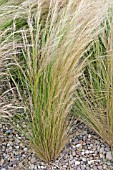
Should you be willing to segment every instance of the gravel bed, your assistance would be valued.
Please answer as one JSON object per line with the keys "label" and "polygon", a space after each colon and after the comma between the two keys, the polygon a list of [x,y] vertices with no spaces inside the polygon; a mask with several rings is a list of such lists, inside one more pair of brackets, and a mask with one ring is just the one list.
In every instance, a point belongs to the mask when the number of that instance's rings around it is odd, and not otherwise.
{"label": "gravel bed", "polygon": [[51,164],[46,164],[38,159],[33,151],[28,147],[27,142],[27,141],[24,136],[19,134],[13,129],[12,129],[10,125],[5,123],[1,123],[0,126],[0,170],[58,170],[56,169],[63,170],[113,170],[113,164],[112,155],[110,151],[110,149],[102,140],[83,124],[79,124],[76,128],[76,132],[77,136],[73,135],[70,139],[69,143],[67,144],[57,160],[54,162],[49,163]]}

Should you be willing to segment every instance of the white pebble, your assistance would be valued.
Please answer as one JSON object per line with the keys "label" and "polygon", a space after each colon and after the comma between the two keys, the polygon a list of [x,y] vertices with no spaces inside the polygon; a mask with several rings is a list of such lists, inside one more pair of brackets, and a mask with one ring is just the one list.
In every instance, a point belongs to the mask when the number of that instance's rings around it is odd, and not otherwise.
{"label": "white pebble", "polygon": [[89,133],[88,138],[91,138],[91,135]]}
{"label": "white pebble", "polygon": [[25,147],[23,150],[26,151],[29,149]]}
{"label": "white pebble", "polygon": [[104,155],[100,153],[100,157],[101,159],[104,158]]}
{"label": "white pebble", "polygon": [[89,150],[87,150],[86,149],[85,154],[89,154]]}
{"label": "white pebble", "polygon": [[10,145],[8,142],[7,146],[9,147]]}
{"label": "white pebble", "polygon": [[90,165],[94,163],[95,162],[100,162],[100,160],[92,160],[88,161],[89,166]]}
{"label": "white pebble", "polygon": [[77,144],[76,146],[77,148],[83,146],[81,144]]}
{"label": "white pebble", "polygon": [[16,149],[19,149],[19,146],[15,146]]}
{"label": "white pebble", "polygon": [[88,160],[86,158],[82,158],[82,161],[85,162]]}
{"label": "white pebble", "polygon": [[43,169],[47,168],[45,167],[47,166],[41,166],[43,165],[39,166]]}
{"label": "white pebble", "polygon": [[74,145],[72,145],[72,148],[75,149],[77,147]]}
{"label": "white pebble", "polygon": [[104,148],[102,148],[104,147],[100,148],[100,153],[103,153],[104,152]]}
{"label": "white pebble", "polygon": [[90,154],[94,153],[94,151],[89,151]]}
{"label": "white pebble", "polygon": [[88,163],[89,165],[95,162],[95,160],[92,160],[88,161]]}
{"label": "white pebble", "polygon": [[82,155],[86,154],[83,152],[85,151],[81,152],[81,156]]}
{"label": "white pebble", "polygon": [[80,165],[80,162],[79,161],[75,161],[75,166]]}

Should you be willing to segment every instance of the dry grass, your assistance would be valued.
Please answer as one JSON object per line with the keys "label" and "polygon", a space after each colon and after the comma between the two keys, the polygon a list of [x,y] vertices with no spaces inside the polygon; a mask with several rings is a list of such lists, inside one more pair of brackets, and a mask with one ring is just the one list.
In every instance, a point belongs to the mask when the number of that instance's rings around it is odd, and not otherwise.
{"label": "dry grass", "polygon": [[[36,3],[25,7],[19,6],[13,20],[12,28],[11,32],[7,29],[3,35],[2,33],[1,48],[2,58],[5,63],[6,71],[2,71],[7,75],[8,74],[12,82],[11,90],[13,94],[13,98],[18,102],[20,100],[26,112],[22,112],[19,116],[20,126],[24,131],[22,121],[26,121],[26,128],[27,134],[32,146],[36,152],[39,158],[47,162],[56,159],[68,140],[69,134],[69,126],[67,121],[67,117],[70,112],[71,107],[73,103],[73,91],[75,90],[84,62],[79,63],[80,58],[82,57],[87,50],[86,48],[103,29],[100,24],[105,20],[106,14],[110,4],[101,0],[99,1],[91,0],[81,0],[77,1],[71,0],[61,9],[58,2],[52,1],[51,0],[48,13],[44,22],[42,22],[42,16],[43,10],[41,2],[37,5]],[[24,25],[20,28],[17,27],[17,23],[18,19],[22,18],[24,17],[26,21],[26,25]],[[5,116],[9,116],[12,112],[8,113],[9,109],[8,107]],[[4,97],[6,93],[1,96]],[[31,12],[35,10],[35,12]],[[14,108],[18,106],[14,106]]]}
{"label": "dry grass", "polygon": [[91,56],[88,61],[89,61],[88,65],[84,74],[81,78],[80,82],[80,86],[77,92],[77,100],[75,103],[74,112],[93,129],[97,132],[110,147],[113,147],[113,19],[112,21],[108,20],[105,26],[107,28],[106,29],[97,41],[95,42],[93,47],[91,51]]}

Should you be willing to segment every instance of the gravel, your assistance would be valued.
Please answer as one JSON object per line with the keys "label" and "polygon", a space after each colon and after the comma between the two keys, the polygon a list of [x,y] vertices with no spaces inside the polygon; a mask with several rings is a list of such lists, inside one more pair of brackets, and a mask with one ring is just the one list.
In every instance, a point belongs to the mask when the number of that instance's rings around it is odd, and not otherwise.
{"label": "gravel", "polygon": [[55,162],[51,162],[50,164],[47,164],[43,162],[38,159],[33,151],[28,147],[26,138],[22,135],[18,134],[10,125],[4,122],[0,124],[0,170],[58,170],[56,169],[63,170],[113,170],[113,164],[112,155],[109,147],[95,134],[83,124],[82,123],[78,125],[77,126],[75,130],[77,136],[73,134],[70,138],[69,142],[65,147],[59,157]]}

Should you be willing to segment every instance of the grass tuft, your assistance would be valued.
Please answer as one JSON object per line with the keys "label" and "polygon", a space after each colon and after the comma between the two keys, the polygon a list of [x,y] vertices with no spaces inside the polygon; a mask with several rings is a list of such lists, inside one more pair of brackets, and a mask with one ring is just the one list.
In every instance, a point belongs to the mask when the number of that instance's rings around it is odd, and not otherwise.
{"label": "grass tuft", "polygon": [[98,134],[99,134],[106,143],[111,147],[113,147],[113,20],[109,18],[105,24],[105,31],[99,36],[98,40],[94,42],[93,46],[89,52],[90,54],[86,68],[83,75],[80,79],[80,84],[78,89],[76,92],[76,96],[77,100],[76,101],[73,109],[75,114],[79,116],[85,122]]}
{"label": "grass tuft", "polygon": [[[7,101],[13,104],[15,108],[20,109],[20,113],[10,111],[7,106],[7,114],[3,115],[8,116],[12,115],[15,125],[18,121],[20,125],[21,131],[25,133],[29,140],[31,145],[37,154],[39,158],[47,162],[56,159],[66,143],[67,143],[69,136],[69,126],[67,118],[69,114],[74,101],[73,97],[73,93],[77,85],[79,76],[82,74],[82,69],[85,61],[80,63],[79,61],[89,48],[89,45],[104,28],[100,25],[105,19],[110,3],[102,1],[88,0],[79,0],[75,2],[74,0],[69,1],[64,5],[59,5],[59,2],[51,0],[49,4],[47,14],[43,17],[43,6],[41,0],[37,3],[29,4],[24,7],[22,3],[18,8],[14,6],[9,9],[13,9],[12,24],[9,24],[2,34],[1,40],[1,54],[5,70],[2,71],[4,81],[8,78],[10,87],[6,92],[2,94],[3,99],[6,95],[6,93],[10,91],[12,95],[12,100]],[[4,8],[8,10],[8,6]],[[22,22],[24,18],[24,23]]]}

